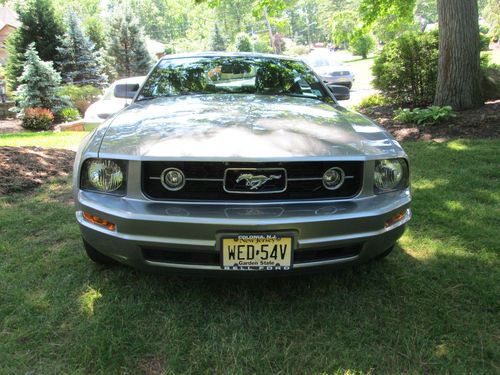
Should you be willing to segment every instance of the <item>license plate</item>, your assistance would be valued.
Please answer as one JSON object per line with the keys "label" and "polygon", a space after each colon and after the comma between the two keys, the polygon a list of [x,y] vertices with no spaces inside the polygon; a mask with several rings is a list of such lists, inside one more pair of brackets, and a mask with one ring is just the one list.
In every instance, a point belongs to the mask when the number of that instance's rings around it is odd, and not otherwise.
{"label": "license plate", "polygon": [[293,241],[293,237],[284,235],[274,234],[244,234],[246,235],[223,236],[221,239],[221,267],[226,270],[250,270],[273,271],[284,271],[292,269]]}

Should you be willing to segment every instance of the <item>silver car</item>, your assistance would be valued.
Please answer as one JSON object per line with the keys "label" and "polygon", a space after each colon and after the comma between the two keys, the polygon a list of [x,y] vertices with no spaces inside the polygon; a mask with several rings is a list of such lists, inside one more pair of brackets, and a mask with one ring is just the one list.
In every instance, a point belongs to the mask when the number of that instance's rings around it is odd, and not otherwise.
{"label": "silver car", "polygon": [[93,261],[106,264],[119,262],[143,269],[196,271],[205,273],[234,274],[281,274],[355,264],[388,255],[411,216],[408,159],[400,145],[384,130],[363,116],[341,107],[320,78],[301,61],[274,55],[213,53],[168,56],[159,61],[137,93],[131,105],[109,119],[85,138],[77,154],[74,170],[74,187],[76,214],[87,254]]}
{"label": "silver car", "polygon": [[331,57],[323,54],[312,54],[304,59],[306,63],[308,63],[321,78],[326,83],[330,85],[340,85],[345,86],[351,89],[355,79],[355,75],[349,68],[342,64],[334,61]]}

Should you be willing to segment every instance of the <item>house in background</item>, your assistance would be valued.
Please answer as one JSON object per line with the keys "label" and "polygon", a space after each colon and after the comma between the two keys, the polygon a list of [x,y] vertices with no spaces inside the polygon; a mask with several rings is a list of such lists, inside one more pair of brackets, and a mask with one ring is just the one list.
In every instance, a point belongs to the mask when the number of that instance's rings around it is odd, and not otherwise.
{"label": "house in background", "polygon": [[7,54],[5,43],[5,41],[10,33],[16,29],[21,25],[17,18],[17,14],[9,8],[5,6],[0,6],[0,64],[4,64],[6,60]]}

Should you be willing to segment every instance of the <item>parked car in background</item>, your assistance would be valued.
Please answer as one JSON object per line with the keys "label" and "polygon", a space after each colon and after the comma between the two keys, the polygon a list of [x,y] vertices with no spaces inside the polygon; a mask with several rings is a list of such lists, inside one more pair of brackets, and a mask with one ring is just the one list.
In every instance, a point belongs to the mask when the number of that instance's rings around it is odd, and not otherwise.
{"label": "parked car in background", "polygon": [[350,69],[344,65],[335,61],[332,57],[325,54],[313,54],[304,58],[304,61],[311,66],[316,73],[328,84],[341,85],[345,86],[351,89],[355,79],[354,75]]}
{"label": "parked car in background", "polygon": [[74,163],[74,193],[76,214],[87,255],[96,262],[106,264],[118,261],[142,269],[196,271],[204,273],[285,273],[354,264],[389,255],[411,217],[408,158],[401,146],[389,133],[365,117],[340,106],[322,80],[302,61],[282,56],[245,53],[197,53],[164,57],[157,64],[130,105],[96,129],[81,144]]}
{"label": "parked car in background", "polygon": [[84,125],[87,130],[91,130],[119,111],[132,102],[133,96],[138,90],[140,86],[144,81],[146,77],[144,75],[139,77],[133,77],[117,80],[107,89],[102,97],[97,101],[89,106],[84,115]]}

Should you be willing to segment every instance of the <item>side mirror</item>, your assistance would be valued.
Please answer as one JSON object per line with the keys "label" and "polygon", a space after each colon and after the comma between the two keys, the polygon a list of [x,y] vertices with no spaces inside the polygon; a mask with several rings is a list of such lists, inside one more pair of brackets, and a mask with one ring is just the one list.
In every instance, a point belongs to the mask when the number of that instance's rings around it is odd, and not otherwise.
{"label": "side mirror", "polygon": [[139,89],[139,84],[117,84],[114,89],[114,96],[117,98],[134,99],[135,95]]}
{"label": "side mirror", "polygon": [[340,85],[328,85],[328,87],[333,94],[337,100],[341,101],[342,100],[349,100],[350,98],[350,90],[348,87]]}

